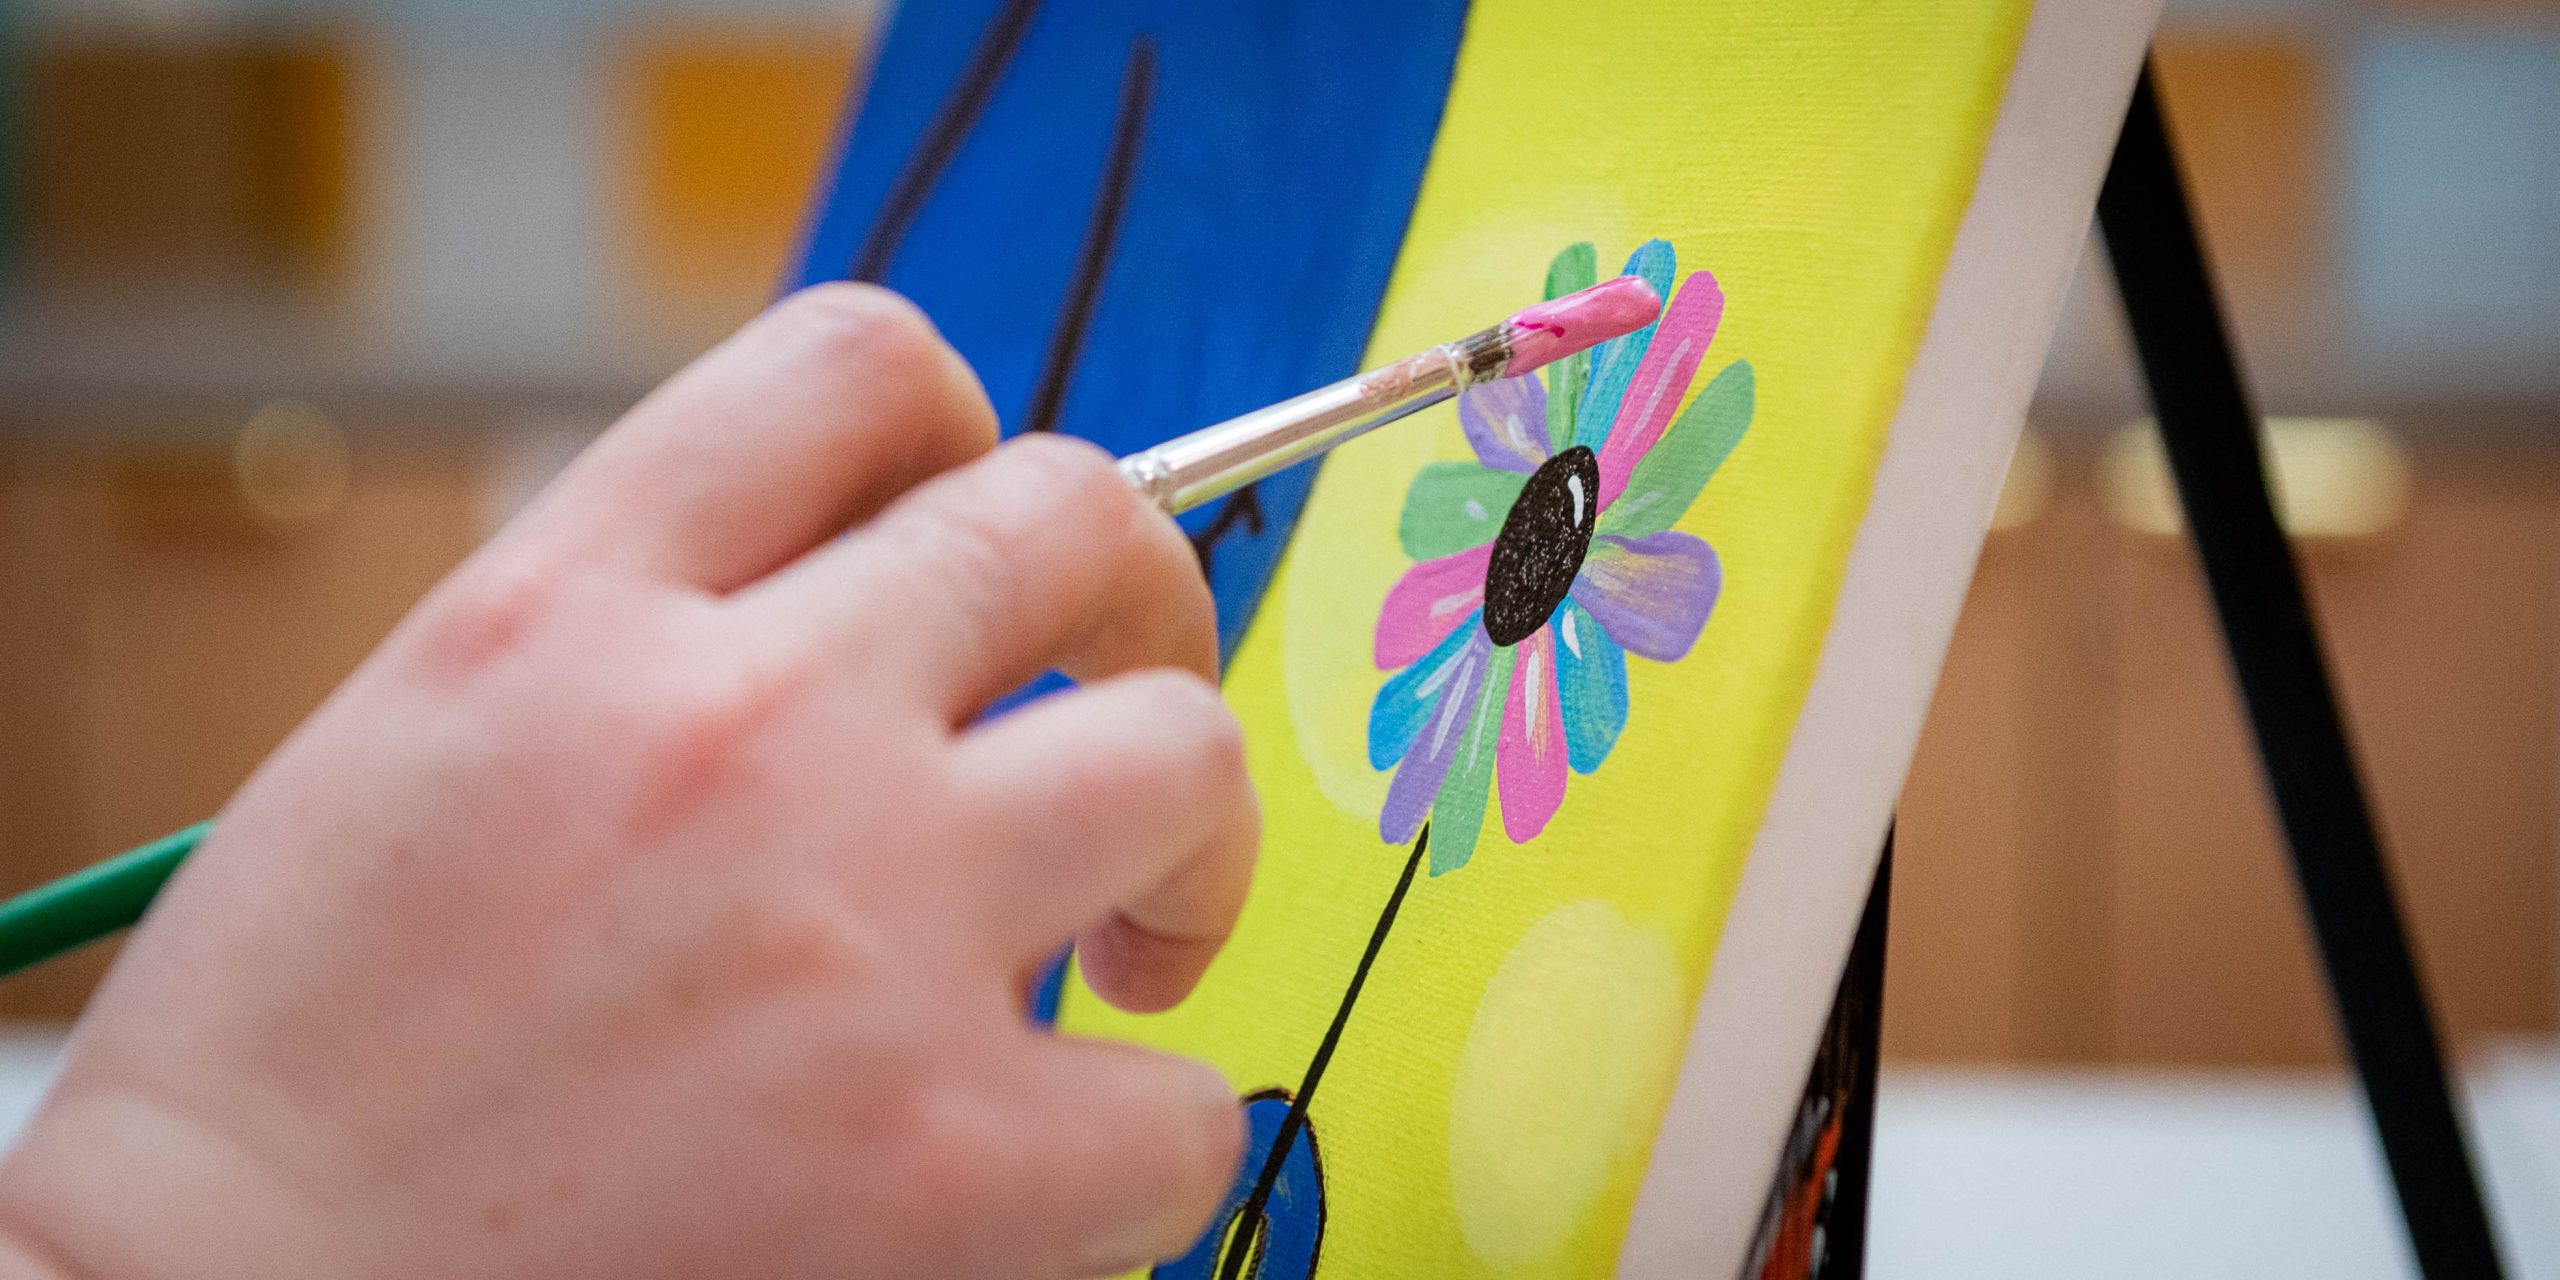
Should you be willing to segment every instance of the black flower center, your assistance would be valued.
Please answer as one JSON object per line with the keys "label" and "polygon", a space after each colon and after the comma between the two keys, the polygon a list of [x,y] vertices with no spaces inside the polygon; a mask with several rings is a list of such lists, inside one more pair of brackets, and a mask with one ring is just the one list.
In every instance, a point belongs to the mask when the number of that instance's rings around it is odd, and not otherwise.
{"label": "black flower center", "polygon": [[1595,456],[1589,448],[1575,445],[1551,458],[1532,474],[1513,503],[1491,551],[1485,587],[1483,625],[1495,644],[1508,646],[1522,641],[1542,626],[1566,597],[1585,558],[1594,529],[1598,505],[1598,476]]}

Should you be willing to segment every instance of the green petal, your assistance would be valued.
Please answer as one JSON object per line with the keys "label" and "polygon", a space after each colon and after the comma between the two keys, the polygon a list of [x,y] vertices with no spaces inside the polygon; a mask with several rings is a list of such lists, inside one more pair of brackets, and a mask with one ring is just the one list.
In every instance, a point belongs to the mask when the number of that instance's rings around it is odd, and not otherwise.
{"label": "green petal", "polygon": [[1551,300],[1588,288],[1596,283],[1597,260],[1595,247],[1590,241],[1574,243],[1560,251],[1550,263],[1545,286],[1545,298]]}
{"label": "green petal", "polygon": [[1511,506],[1528,478],[1523,474],[1491,470],[1473,462],[1444,462],[1426,465],[1413,481],[1399,523],[1399,538],[1405,552],[1416,561],[1428,560],[1489,544],[1499,532]]}
{"label": "green petal", "polygon": [[1482,696],[1459,744],[1434,804],[1431,821],[1430,873],[1435,876],[1463,867],[1471,857],[1481,830],[1492,784],[1500,728],[1518,647],[1502,646],[1494,649]]}
{"label": "green petal", "polygon": [[[1588,376],[1589,353],[1579,352],[1546,367],[1548,422],[1552,452],[1560,452],[1572,446],[1575,436],[1574,414]],[[1545,284],[1545,298],[1551,300],[1588,288],[1596,283],[1597,258],[1593,243],[1580,241],[1559,252],[1550,264]]]}
{"label": "green petal", "polygon": [[1623,492],[1600,517],[1598,532],[1636,538],[1668,529],[1688,510],[1704,485],[1741,440],[1754,414],[1754,372],[1745,360],[1727,365],[1677,418],[1651,450],[1636,466]]}

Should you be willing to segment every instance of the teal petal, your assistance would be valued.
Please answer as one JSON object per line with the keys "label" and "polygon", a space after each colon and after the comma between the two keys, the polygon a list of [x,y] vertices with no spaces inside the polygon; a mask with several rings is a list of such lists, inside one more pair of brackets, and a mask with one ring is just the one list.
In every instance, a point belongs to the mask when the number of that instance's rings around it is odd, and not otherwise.
{"label": "teal petal", "polygon": [[1752,419],[1755,399],[1754,373],[1747,361],[1729,364],[1698,394],[1633,470],[1625,490],[1601,513],[1598,532],[1636,538],[1668,529],[1690,508],[1704,485],[1742,439]]}
{"label": "teal petal", "polygon": [[[1588,376],[1590,357],[1586,350],[1546,366],[1548,423],[1551,453],[1564,451],[1575,443],[1575,416]],[[1590,287],[1596,283],[1597,260],[1595,247],[1588,241],[1567,246],[1550,263],[1544,289],[1545,299],[1552,300]]]}
{"label": "teal petal", "polygon": [[1440,695],[1451,674],[1452,668],[1469,643],[1483,632],[1473,613],[1433,650],[1388,681],[1374,699],[1368,725],[1368,752],[1372,769],[1386,770],[1404,758],[1440,701]]}
{"label": "teal petal", "polygon": [[[1600,451],[1622,400],[1650,343],[1655,327],[1650,324],[1634,332],[1601,344],[1591,351],[1590,377],[1576,412],[1576,443]],[[1671,300],[1677,259],[1669,242],[1658,239],[1645,242],[1631,256],[1622,274],[1641,276],[1667,304]]]}
{"label": "teal petal", "polygon": [[1584,608],[1569,600],[1560,607],[1551,624],[1555,631],[1554,647],[1563,724],[1567,736],[1568,762],[1575,773],[1590,774],[1596,770],[1610,753],[1628,721],[1629,701],[1625,652]]}
{"label": "teal petal", "polygon": [[1439,462],[1424,467],[1411,484],[1397,530],[1404,551],[1418,563],[1486,545],[1500,532],[1510,508],[1528,478],[1522,473],[1492,470],[1472,462]]}
{"label": "teal petal", "polygon": [[1516,645],[1494,648],[1484,690],[1436,799],[1431,818],[1430,872],[1434,877],[1457,869],[1469,862],[1481,830],[1493,779],[1500,727],[1517,652]]}

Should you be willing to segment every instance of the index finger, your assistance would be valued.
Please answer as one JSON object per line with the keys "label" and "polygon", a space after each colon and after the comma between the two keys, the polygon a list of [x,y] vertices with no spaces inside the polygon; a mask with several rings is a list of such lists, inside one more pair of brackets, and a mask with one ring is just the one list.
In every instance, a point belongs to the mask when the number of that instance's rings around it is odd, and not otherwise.
{"label": "index finger", "polygon": [[726,593],[772,570],[885,505],[918,481],[985,453],[996,443],[996,420],[974,375],[913,304],[882,288],[838,282],[793,293],[652,392],[571,465],[510,534],[521,539],[553,539],[575,558]]}

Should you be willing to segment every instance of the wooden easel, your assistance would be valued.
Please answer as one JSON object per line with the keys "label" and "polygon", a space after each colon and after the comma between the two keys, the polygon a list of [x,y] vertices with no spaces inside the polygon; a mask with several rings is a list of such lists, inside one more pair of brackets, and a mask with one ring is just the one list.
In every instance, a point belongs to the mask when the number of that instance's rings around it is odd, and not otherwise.
{"label": "wooden easel", "polygon": [[[2227,334],[2148,68],[2136,88],[2098,200],[2097,217],[2190,531],[2207,580],[2351,1060],[2364,1090],[2420,1272],[2431,1280],[2490,1280],[2503,1275],[2433,1022],[2329,676],[2299,570],[2275,513],[2257,425]],[[1868,1099],[1879,1041],[1883,943],[1891,850],[1890,835],[1834,1009],[1835,1031],[1863,1049]],[[1829,1203],[1827,1261],[1811,1274],[1855,1278],[1863,1271],[1866,1159],[1873,1117],[1872,1105],[1851,1108],[1837,1148],[1841,1187]]]}

